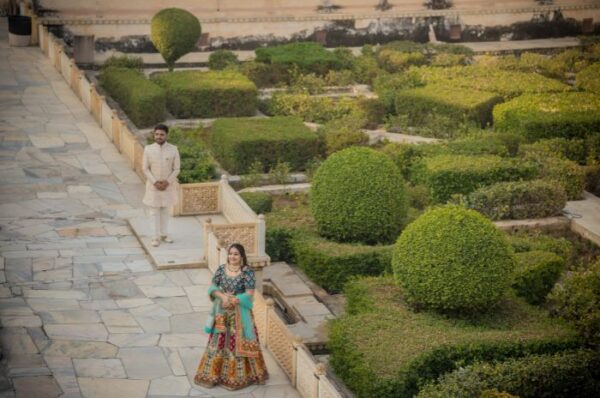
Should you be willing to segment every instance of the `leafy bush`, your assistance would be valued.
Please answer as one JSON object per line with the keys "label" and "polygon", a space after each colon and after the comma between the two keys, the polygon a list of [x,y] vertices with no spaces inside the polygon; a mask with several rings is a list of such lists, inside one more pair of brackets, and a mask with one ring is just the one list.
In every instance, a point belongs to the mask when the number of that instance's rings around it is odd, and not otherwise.
{"label": "leafy bush", "polygon": [[560,137],[567,138],[583,138],[587,135],[600,130],[600,97],[590,93],[574,92],[573,93],[551,94],[527,94],[498,105],[494,108],[493,113],[495,128],[500,131],[516,132],[531,140],[538,140],[544,138]]}
{"label": "leafy bush", "polygon": [[166,96],[164,91],[161,87],[146,79],[142,73],[133,69],[111,67],[103,70],[99,77],[102,88],[106,90],[113,99],[116,100],[132,122],[140,128],[152,126],[165,119]]}
{"label": "leafy bush", "polygon": [[600,165],[598,164],[586,166],[585,165],[584,170],[586,178],[585,189],[596,196],[600,196]]}
{"label": "leafy bush", "polygon": [[441,53],[434,56],[431,62],[431,66],[446,67],[461,65],[465,65],[468,59],[466,55],[458,54]]}
{"label": "leafy bush", "polygon": [[355,116],[350,115],[339,119],[333,120],[325,124],[325,125],[320,131],[324,138],[326,149],[328,155],[346,148],[353,146],[367,145],[369,142],[369,136],[360,129],[360,125],[365,124]]}
{"label": "leafy bush", "polygon": [[594,396],[600,387],[599,377],[600,359],[596,352],[580,350],[581,351],[568,351],[551,355],[534,355],[524,358],[512,359],[499,363],[479,363],[443,376],[438,384],[426,386],[416,397],[420,398],[478,398],[486,390],[492,388],[501,389],[522,398],[553,397],[587,397]]}
{"label": "leafy bush", "polygon": [[120,68],[127,68],[139,70],[143,69],[144,63],[142,57],[138,56],[134,56],[122,55],[121,56],[113,55],[108,58],[103,62],[102,67],[103,70],[107,68],[113,67]]}
{"label": "leafy bush", "polygon": [[559,316],[573,323],[576,328],[584,338],[587,344],[596,348],[600,347],[600,258],[586,270],[582,270],[567,274],[563,281],[555,286],[548,298],[552,304],[554,313]]}
{"label": "leafy bush", "polygon": [[310,206],[315,218],[320,236],[343,242],[386,243],[393,241],[403,226],[408,207],[403,178],[394,164],[387,156],[369,148],[356,147],[345,149],[332,155],[324,161],[317,171],[312,183],[310,197]]}
{"label": "leafy bush", "polygon": [[273,202],[272,197],[268,193],[262,192],[242,192],[238,194],[242,197],[242,198],[248,205],[256,214],[263,214],[267,213],[271,211]]}
{"label": "leafy bush", "polygon": [[423,159],[420,169],[412,171],[419,175],[412,180],[422,181],[430,187],[434,200],[439,203],[444,203],[454,194],[467,194],[481,187],[504,181],[515,181],[523,179],[532,179],[536,174],[537,170],[533,164],[503,159],[497,156],[490,155],[474,156],[452,155],[440,155]]}
{"label": "leafy bush", "polygon": [[577,347],[580,343],[575,337],[573,331],[562,322],[548,318],[546,311],[529,305],[520,299],[511,297],[503,301],[496,312],[473,320],[459,320],[428,312],[414,312],[408,309],[402,299],[403,294],[390,277],[352,279],[346,284],[347,314],[335,320],[330,329],[328,346],[331,351],[330,363],[337,374],[358,398],[376,397],[383,398],[413,397],[425,383],[436,381],[443,374],[480,361],[498,361],[530,355],[551,353]]}
{"label": "leafy bush", "polygon": [[555,254],[567,261],[571,258],[573,251],[573,246],[571,242],[564,238],[557,238],[542,234],[527,234],[520,233],[513,235],[508,235],[508,240],[515,253],[522,253],[532,251],[539,251],[550,252]]}
{"label": "leafy bush", "polygon": [[231,173],[246,173],[250,168],[253,161],[259,161],[264,168],[263,172],[272,168],[280,161],[288,162],[293,170],[301,170],[307,161],[318,155],[320,147],[317,135],[304,125],[300,119],[291,117],[274,117],[272,118],[227,118],[219,119],[213,124],[210,139],[210,144],[214,155],[225,169]]}
{"label": "leafy bush", "polygon": [[292,73],[291,74],[290,91],[295,93],[314,94],[319,94],[323,93],[326,84],[325,80],[317,76],[313,73],[307,74]]}
{"label": "leafy bush", "polygon": [[540,172],[538,177],[555,183],[562,187],[566,192],[568,200],[577,200],[581,198],[585,184],[585,170],[574,162],[565,159],[550,157],[542,157],[535,160],[538,165]]}
{"label": "leafy bush", "polygon": [[346,116],[359,111],[357,100],[349,98],[343,98],[336,100],[329,97],[315,97],[305,94],[276,93],[272,98],[269,104],[268,109],[269,113],[275,115],[292,116],[296,116],[307,122],[323,123]]}
{"label": "leafy bush", "polygon": [[384,49],[378,52],[377,57],[378,63],[380,67],[388,72],[393,73],[401,71],[406,69],[410,66],[427,64],[427,58],[420,52],[400,52],[389,49]]}
{"label": "leafy bush", "polygon": [[151,41],[161,54],[166,63],[170,71],[172,71],[176,61],[194,48],[201,34],[201,27],[197,18],[192,14],[185,10],[177,8],[168,8],[160,11],[154,15],[151,21]]}
{"label": "leafy bush", "polygon": [[585,164],[588,157],[588,149],[585,140],[576,138],[570,139],[557,137],[559,138],[553,138],[543,139],[531,144],[525,145],[521,147],[521,152],[524,154],[535,154],[537,158],[546,156],[553,157],[562,157],[571,160],[580,164]]}
{"label": "leafy bush", "polygon": [[290,77],[287,69],[282,65],[273,65],[261,63],[261,62],[250,61],[242,63],[239,67],[239,72],[255,83],[256,86],[260,88],[274,86],[281,82],[288,82]]}
{"label": "leafy bush", "polygon": [[483,92],[443,86],[428,85],[427,86],[398,92],[395,98],[396,113],[408,115],[410,124],[419,126],[432,114],[440,114],[458,120],[456,121],[472,120],[483,126],[492,122],[492,110],[497,103],[501,102],[502,98],[495,94],[488,92]]}
{"label": "leafy bush", "polygon": [[508,393],[499,391],[495,389],[490,389],[488,390],[484,390],[481,394],[479,398],[520,398],[518,397]]}
{"label": "leafy bush", "polygon": [[395,98],[398,91],[419,87],[424,85],[424,84],[417,74],[411,71],[405,71],[407,72],[394,74],[384,73],[379,74],[373,81],[373,89],[377,94],[379,99],[384,105],[387,113],[396,113]]}
{"label": "leafy bush", "polygon": [[373,246],[333,242],[314,235],[304,234],[296,234],[290,241],[291,248],[295,262],[311,280],[331,293],[339,293],[347,281],[354,276],[369,275],[374,276],[379,275],[390,268],[392,246]]}
{"label": "leafy bush", "polygon": [[221,70],[240,64],[237,56],[233,51],[222,49],[220,49],[213,52],[209,55],[209,60],[208,65],[211,70]]}
{"label": "leafy bush", "polygon": [[178,118],[188,118],[192,117],[205,118],[228,116],[253,116],[256,111],[256,97],[257,93],[256,86],[244,76],[234,71],[211,71],[207,72],[195,71],[179,71],[168,73],[160,73],[151,77],[155,82],[164,88],[167,94],[167,106],[170,112]]}
{"label": "leafy bush", "polygon": [[549,181],[538,180],[530,181],[502,182],[478,189],[468,195],[467,202],[469,208],[476,210],[492,220],[517,219],[540,218],[560,215],[567,201],[566,193],[561,186]]}
{"label": "leafy bush", "polygon": [[532,73],[502,70],[497,68],[478,65],[460,66],[443,68],[435,67],[426,67],[414,68],[414,70],[427,84],[444,85],[459,89],[482,91],[494,93],[506,99],[513,98],[526,93],[539,93],[562,92],[571,91],[569,86],[556,80]]}
{"label": "leafy bush", "polygon": [[293,206],[276,207],[275,204],[273,211],[265,215],[267,228],[266,235],[266,251],[271,257],[271,261],[281,261],[294,262],[294,254],[292,248],[292,238],[301,234],[308,234],[312,236],[316,236],[316,224],[304,197],[300,197],[297,205]]}
{"label": "leafy bush", "polygon": [[355,83],[355,78],[353,72],[350,70],[339,70],[341,71],[334,70],[330,70],[325,77],[325,81],[328,86],[347,86],[351,85]]}
{"label": "leafy bush", "polygon": [[283,66],[288,69],[294,66],[298,67],[299,71],[303,73],[315,73],[319,75],[324,75],[330,70],[336,70],[343,69],[346,65],[346,61],[341,55],[326,50],[321,44],[313,42],[296,42],[273,47],[259,48],[255,49],[256,57],[256,61],[271,64],[277,64]]}
{"label": "leafy bush", "polygon": [[177,146],[180,156],[181,161],[180,172],[178,179],[180,183],[195,183],[208,181],[216,177],[215,168],[213,161],[200,136],[200,131],[194,130],[183,130],[179,128],[172,128],[169,132],[168,141]]}
{"label": "leafy bush", "polygon": [[530,304],[541,304],[552,289],[565,267],[565,259],[551,252],[539,251],[529,251],[522,253],[518,253],[515,255],[517,267],[516,268],[515,279],[512,285],[513,289]]}
{"label": "leafy bush", "polygon": [[595,63],[581,71],[577,74],[576,79],[576,86],[581,89],[592,92],[596,94],[600,94],[600,63]]}
{"label": "leafy bush", "polygon": [[372,84],[373,80],[383,71],[379,67],[376,59],[372,56],[367,56],[363,55],[356,58],[353,63],[352,68],[352,72],[355,80],[359,83],[368,84]]}
{"label": "leafy bush", "polygon": [[397,282],[401,285],[407,300],[417,306],[423,306],[441,311],[460,312],[477,312],[489,310],[506,293],[514,266],[514,262],[507,243],[503,235],[492,223],[477,212],[454,206],[448,206],[427,211],[416,220],[407,226],[396,243],[392,264]]}
{"label": "leafy bush", "polygon": [[514,139],[506,134],[501,134],[485,132],[477,135],[458,139],[448,142],[447,147],[449,153],[460,155],[497,155],[503,157],[515,156],[519,145],[518,137]]}

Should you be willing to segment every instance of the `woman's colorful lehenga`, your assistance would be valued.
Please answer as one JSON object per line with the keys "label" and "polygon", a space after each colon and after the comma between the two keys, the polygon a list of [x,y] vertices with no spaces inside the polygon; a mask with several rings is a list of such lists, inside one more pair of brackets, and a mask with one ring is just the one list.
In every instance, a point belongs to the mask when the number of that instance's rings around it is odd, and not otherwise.
{"label": "woman's colorful lehenga", "polygon": [[[263,384],[268,378],[268,374],[263,356],[261,351],[256,328],[252,312],[252,297],[245,292],[255,289],[255,276],[253,271],[248,267],[235,277],[231,277],[226,274],[224,265],[220,265],[213,277],[212,285],[209,289],[209,295],[214,302],[204,331],[210,334],[207,346],[194,379],[196,384],[209,388],[218,385],[231,390],[237,390],[253,384]],[[213,298],[212,293],[218,290],[234,295],[241,301],[232,309],[225,309],[221,307],[221,299]]]}

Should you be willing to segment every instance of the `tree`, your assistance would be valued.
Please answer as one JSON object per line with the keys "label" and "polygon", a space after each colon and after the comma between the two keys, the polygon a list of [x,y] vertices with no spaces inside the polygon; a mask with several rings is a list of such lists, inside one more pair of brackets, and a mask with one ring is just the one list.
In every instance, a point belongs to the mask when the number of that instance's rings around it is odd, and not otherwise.
{"label": "tree", "polygon": [[173,70],[175,62],[194,48],[201,34],[201,27],[197,18],[186,10],[175,8],[168,8],[160,11],[152,17],[151,26],[151,41],[160,53],[167,64],[169,71]]}

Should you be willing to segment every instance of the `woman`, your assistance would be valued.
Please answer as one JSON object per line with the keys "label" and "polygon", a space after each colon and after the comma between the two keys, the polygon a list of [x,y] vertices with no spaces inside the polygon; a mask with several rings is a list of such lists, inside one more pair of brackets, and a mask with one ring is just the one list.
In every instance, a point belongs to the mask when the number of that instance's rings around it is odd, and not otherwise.
{"label": "woman", "polygon": [[219,266],[212,280],[212,285],[209,289],[209,295],[214,304],[205,329],[210,335],[206,350],[202,358],[194,380],[196,384],[209,388],[219,385],[230,390],[237,390],[253,384],[263,384],[268,378],[268,374],[260,347],[252,313],[252,302],[255,286],[255,276],[253,271],[248,265],[244,247],[239,244],[233,244],[229,247],[227,264]]}

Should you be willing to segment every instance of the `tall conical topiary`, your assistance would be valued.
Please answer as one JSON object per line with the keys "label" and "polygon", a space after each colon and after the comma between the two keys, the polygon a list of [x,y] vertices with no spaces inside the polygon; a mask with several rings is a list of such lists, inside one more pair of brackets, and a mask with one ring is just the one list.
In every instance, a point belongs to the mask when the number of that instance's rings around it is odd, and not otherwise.
{"label": "tall conical topiary", "polygon": [[160,11],[152,17],[151,26],[151,41],[161,54],[167,65],[170,71],[172,71],[177,60],[192,50],[200,37],[201,31],[201,27],[197,18],[192,14],[185,10],[177,8],[168,8]]}

